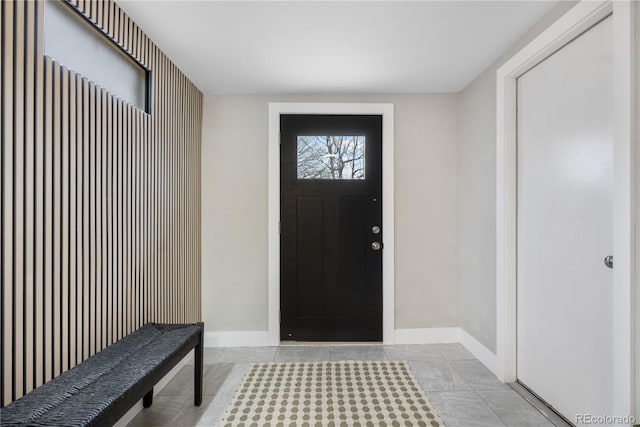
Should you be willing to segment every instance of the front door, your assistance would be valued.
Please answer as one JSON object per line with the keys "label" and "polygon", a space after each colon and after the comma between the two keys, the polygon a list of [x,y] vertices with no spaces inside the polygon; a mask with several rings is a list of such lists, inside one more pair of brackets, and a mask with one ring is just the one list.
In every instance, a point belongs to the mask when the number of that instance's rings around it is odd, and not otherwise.
{"label": "front door", "polygon": [[281,165],[280,180],[281,202],[281,339],[301,341],[382,341],[382,116],[328,115],[280,115]]}
{"label": "front door", "polygon": [[517,374],[520,381],[573,423],[580,425],[585,423],[587,414],[610,414],[612,409],[612,316],[612,265],[604,260],[613,252],[613,140],[612,91],[613,85],[612,20],[609,16],[519,78],[517,82],[518,191],[517,222]]}

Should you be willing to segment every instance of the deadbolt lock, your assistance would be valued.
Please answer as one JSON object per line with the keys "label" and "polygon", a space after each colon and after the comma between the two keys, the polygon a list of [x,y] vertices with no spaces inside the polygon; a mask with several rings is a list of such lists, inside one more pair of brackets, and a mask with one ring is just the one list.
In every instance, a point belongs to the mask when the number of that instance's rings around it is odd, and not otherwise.
{"label": "deadbolt lock", "polygon": [[374,234],[379,234],[380,232],[380,227],[376,225],[375,225],[371,228],[371,232]]}

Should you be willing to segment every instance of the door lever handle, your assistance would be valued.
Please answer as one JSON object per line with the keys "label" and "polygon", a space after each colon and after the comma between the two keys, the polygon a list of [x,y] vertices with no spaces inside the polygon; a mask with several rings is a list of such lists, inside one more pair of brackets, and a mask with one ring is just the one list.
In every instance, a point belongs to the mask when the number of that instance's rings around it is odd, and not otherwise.
{"label": "door lever handle", "polygon": [[609,255],[604,258],[604,264],[609,268],[613,268],[613,255]]}

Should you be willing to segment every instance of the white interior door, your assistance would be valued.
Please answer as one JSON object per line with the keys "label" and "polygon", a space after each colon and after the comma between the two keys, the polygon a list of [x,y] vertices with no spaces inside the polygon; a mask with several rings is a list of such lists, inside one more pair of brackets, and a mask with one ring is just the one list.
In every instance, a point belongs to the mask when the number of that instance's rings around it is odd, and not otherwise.
{"label": "white interior door", "polygon": [[612,54],[612,20],[610,16],[521,76],[517,82],[518,116],[518,137],[517,340],[517,379],[571,421],[580,424],[578,414],[610,414],[612,403],[612,271],[602,260],[612,253],[612,173],[613,151],[612,118],[613,59]]}

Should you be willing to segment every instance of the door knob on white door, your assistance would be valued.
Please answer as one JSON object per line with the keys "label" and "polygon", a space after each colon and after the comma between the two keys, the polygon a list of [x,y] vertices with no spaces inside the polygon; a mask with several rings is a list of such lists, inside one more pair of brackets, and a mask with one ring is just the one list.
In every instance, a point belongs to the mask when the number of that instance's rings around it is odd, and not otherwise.
{"label": "door knob on white door", "polygon": [[604,258],[604,263],[607,267],[612,268],[613,268],[613,255],[609,255]]}

